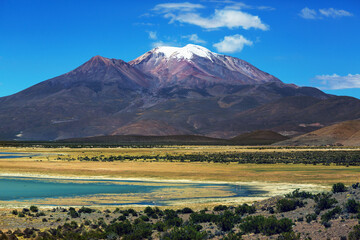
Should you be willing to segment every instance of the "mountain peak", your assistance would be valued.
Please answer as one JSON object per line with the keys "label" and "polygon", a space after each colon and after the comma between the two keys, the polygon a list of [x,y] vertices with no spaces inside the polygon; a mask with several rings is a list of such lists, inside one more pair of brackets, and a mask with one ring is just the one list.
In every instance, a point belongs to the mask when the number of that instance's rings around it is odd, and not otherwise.
{"label": "mountain peak", "polygon": [[151,51],[158,54],[162,54],[167,58],[171,59],[169,58],[183,59],[190,60],[195,56],[203,57],[212,60],[212,56],[217,54],[211,52],[211,51],[204,47],[197,45],[191,44],[189,44],[181,48],[179,47],[173,47],[167,46],[157,47]]}
{"label": "mountain peak", "polygon": [[99,55],[97,55],[93,57],[87,62],[100,62],[107,63],[111,62],[111,59],[103,57]]}

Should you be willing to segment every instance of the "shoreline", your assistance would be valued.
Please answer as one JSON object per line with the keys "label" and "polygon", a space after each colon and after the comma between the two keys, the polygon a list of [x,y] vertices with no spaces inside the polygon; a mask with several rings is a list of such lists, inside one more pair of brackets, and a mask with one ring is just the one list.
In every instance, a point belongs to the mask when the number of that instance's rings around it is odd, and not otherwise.
{"label": "shoreline", "polygon": [[[273,197],[286,194],[298,188],[305,191],[316,192],[328,191],[329,187],[324,185],[308,184],[276,183],[254,181],[250,182],[243,182],[235,181],[237,182],[225,181],[205,181],[185,179],[170,179],[148,178],[125,178],[117,177],[95,176],[80,176],[58,175],[41,174],[21,173],[0,173],[0,177],[16,177],[44,179],[84,180],[98,180],[121,181],[134,181],[160,183],[186,183],[219,184],[227,184],[252,187],[265,192],[262,196],[236,197],[207,198],[196,200],[186,199],[174,201],[168,201],[168,205],[165,207],[175,208],[187,205],[197,206],[212,205],[216,203],[235,204],[247,203],[264,200]],[[11,201],[11,200],[6,203],[0,204],[0,209],[6,209],[23,206],[31,205],[31,201],[24,201],[22,205],[17,200]],[[148,205],[138,204],[120,204],[112,206],[105,204],[94,204],[93,207],[101,208],[106,207],[143,207]],[[54,198],[54,204],[42,205],[40,206],[44,208],[65,207],[68,205],[55,204],[58,202],[58,198]],[[49,200],[52,198],[43,198],[33,202],[41,203],[43,201]],[[74,200],[83,198],[83,196],[77,196],[69,198]],[[75,205],[75,207],[80,207],[81,205]],[[100,195],[101,193],[92,196]]]}

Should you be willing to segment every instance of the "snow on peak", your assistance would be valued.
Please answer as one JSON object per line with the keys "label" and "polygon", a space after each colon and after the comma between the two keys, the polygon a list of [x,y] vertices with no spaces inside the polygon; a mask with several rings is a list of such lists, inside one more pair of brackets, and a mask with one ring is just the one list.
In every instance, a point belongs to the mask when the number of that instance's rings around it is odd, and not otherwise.
{"label": "snow on peak", "polygon": [[204,47],[197,45],[191,44],[189,44],[181,48],[177,47],[170,47],[168,46],[158,47],[153,51],[156,53],[160,53],[164,54],[166,58],[170,58],[185,59],[190,60],[192,59],[194,55],[201,57],[207,58],[211,60],[212,60],[212,56],[216,55],[209,50]]}

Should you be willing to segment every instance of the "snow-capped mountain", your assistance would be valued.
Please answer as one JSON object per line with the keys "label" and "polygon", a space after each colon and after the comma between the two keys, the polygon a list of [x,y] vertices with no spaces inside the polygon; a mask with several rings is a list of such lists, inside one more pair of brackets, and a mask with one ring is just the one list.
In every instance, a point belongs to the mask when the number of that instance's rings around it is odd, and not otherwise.
{"label": "snow-capped mountain", "polygon": [[275,77],[258,69],[250,64],[240,59],[220,54],[214,53],[207,49],[197,45],[189,44],[181,48],[175,47],[158,47],[148,52],[129,63],[136,68],[158,79],[157,87],[180,85],[186,88],[191,88],[196,87],[201,88],[215,84],[234,85],[262,84],[269,82],[276,82],[281,83],[281,81]]}
{"label": "snow-capped mountain", "polygon": [[319,126],[325,126],[335,122],[360,118],[360,100],[352,98],[329,95],[315,88],[298,86],[283,83],[275,77],[258,69],[245,61],[229,56],[214,53],[203,47],[194,45],[188,45],[182,48],[172,47],[158,47],[128,63],[121,60],[96,56],[70,72],[42,82],[10,96],[0,98],[0,139],[39,140],[49,140],[100,135],[124,134],[155,135],[194,134],[221,137],[231,137],[247,131],[263,129],[269,129],[281,132],[308,132]]}

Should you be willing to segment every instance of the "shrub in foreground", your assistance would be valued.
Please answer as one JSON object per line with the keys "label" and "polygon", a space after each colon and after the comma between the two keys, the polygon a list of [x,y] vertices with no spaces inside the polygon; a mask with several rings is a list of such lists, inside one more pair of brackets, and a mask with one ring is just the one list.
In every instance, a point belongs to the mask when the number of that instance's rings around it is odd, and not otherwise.
{"label": "shrub in foreground", "polygon": [[342,183],[337,183],[333,185],[332,188],[332,192],[334,193],[345,192],[347,190],[344,184]]}
{"label": "shrub in foreground", "polygon": [[276,234],[280,234],[284,232],[288,232],[292,231],[292,224],[293,226],[292,220],[291,220],[287,218],[283,218],[279,220],[274,216],[266,217],[260,215],[258,216],[249,216],[243,219],[242,223],[240,225],[240,229],[245,233],[261,233],[268,236]]}

